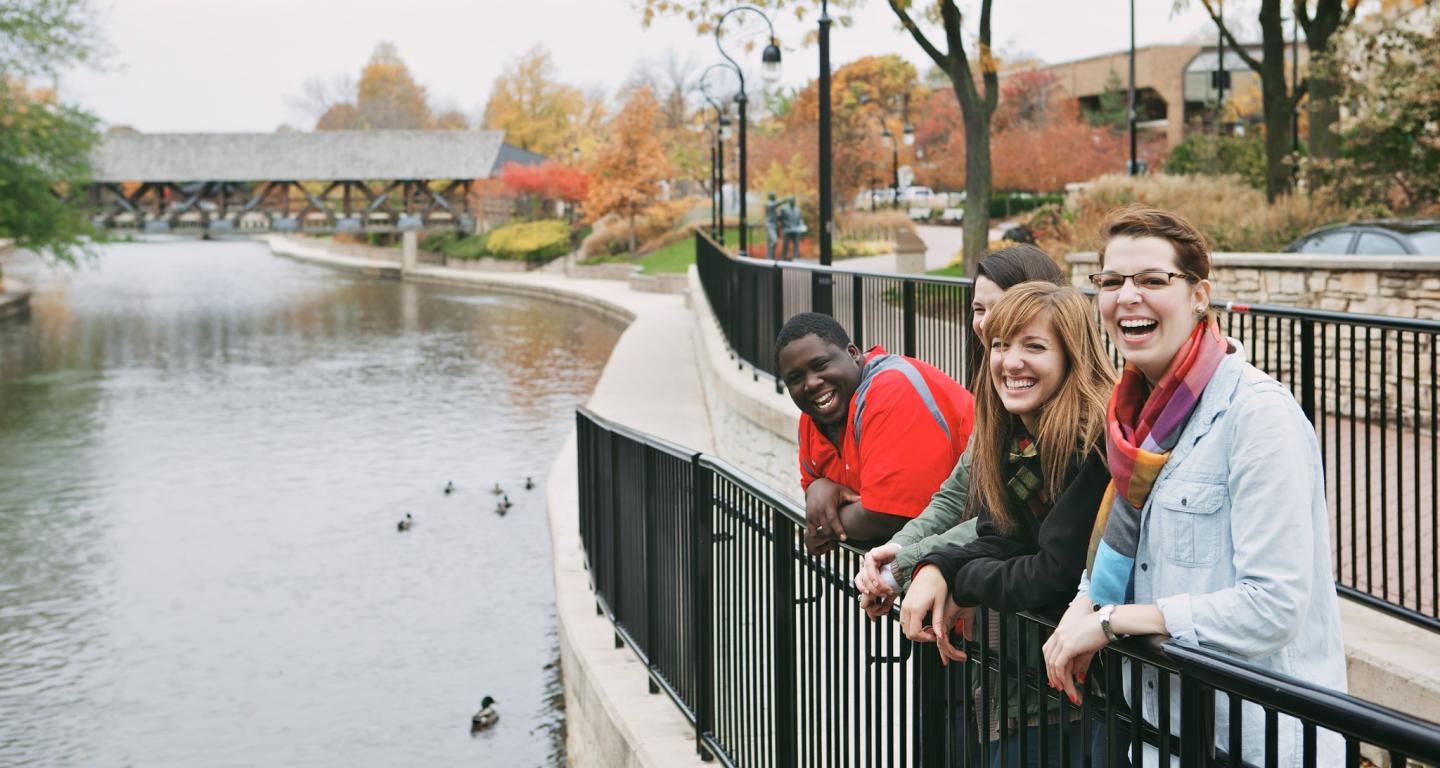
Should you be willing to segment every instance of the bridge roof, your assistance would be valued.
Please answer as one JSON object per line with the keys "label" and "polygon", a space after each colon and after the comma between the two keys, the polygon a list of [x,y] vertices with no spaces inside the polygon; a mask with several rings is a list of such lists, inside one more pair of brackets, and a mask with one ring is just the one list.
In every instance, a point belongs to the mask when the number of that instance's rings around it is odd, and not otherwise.
{"label": "bridge roof", "polygon": [[94,180],[103,182],[294,181],[386,180],[449,180],[489,178],[495,170],[504,131],[423,131],[379,130],[272,133],[179,133],[173,134],[107,133],[92,156]]}

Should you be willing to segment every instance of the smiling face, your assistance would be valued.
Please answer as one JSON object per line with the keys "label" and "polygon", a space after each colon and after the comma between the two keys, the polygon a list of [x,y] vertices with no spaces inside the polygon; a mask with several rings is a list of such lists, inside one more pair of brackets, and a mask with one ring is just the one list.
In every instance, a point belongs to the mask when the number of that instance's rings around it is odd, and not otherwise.
{"label": "smiling face", "polygon": [[985,321],[990,309],[1003,295],[1004,291],[997,283],[982,275],[975,278],[972,293],[972,329],[978,338],[984,338],[983,331]]}
{"label": "smiling face", "polygon": [[809,334],[787,344],[778,354],[779,374],[796,406],[822,426],[831,426],[843,422],[847,414],[851,397],[859,386],[863,355],[853,343],[844,348],[824,341],[817,335]]}
{"label": "smiling face", "polygon": [[1068,370],[1068,363],[1061,349],[1060,340],[1052,324],[1050,311],[1045,311],[1038,314],[1007,339],[992,338],[988,357],[991,382],[1005,410],[1021,418],[1027,429],[1034,435],[1040,413],[1059,390]]}
{"label": "smiling face", "polygon": [[[1152,383],[1159,381],[1209,305],[1210,285],[1208,280],[1191,282],[1182,277],[1171,278],[1168,285],[1154,289],[1138,288],[1132,280],[1125,280],[1118,290],[1100,292],[1097,299],[1102,322],[1111,340],[1127,362],[1134,363]],[[1156,237],[1117,236],[1109,241],[1104,252],[1104,271],[1126,275],[1151,270],[1175,273],[1181,272],[1174,247],[1168,240]]]}

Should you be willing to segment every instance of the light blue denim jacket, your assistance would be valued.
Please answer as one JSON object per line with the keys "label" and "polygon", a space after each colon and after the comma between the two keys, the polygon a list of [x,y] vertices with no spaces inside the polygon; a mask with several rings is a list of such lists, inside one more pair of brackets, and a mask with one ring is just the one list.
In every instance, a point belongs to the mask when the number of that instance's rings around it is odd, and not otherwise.
{"label": "light blue denim jacket", "polygon": [[[1244,348],[1236,339],[1228,339],[1232,349],[1212,376],[1143,508],[1135,571],[1135,603],[1158,605],[1174,643],[1208,648],[1238,657],[1263,668],[1340,691],[1346,691],[1345,656],[1333,576],[1322,459],[1315,433],[1288,389],[1246,361]],[[1264,718],[1259,708],[1246,705],[1243,716],[1243,758],[1250,763],[1263,764]],[[1283,717],[1279,723],[1280,765],[1301,765],[1300,723]],[[1319,765],[1343,765],[1343,747],[1337,738],[1321,735]],[[1147,669],[1142,710],[1147,721],[1158,723],[1155,672]],[[1228,739],[1228,700],[1217,696],[1216,719],[1217,746],[1224,748]],[[1171,682],[1171,727],[1178,734],[1179,685]]]}

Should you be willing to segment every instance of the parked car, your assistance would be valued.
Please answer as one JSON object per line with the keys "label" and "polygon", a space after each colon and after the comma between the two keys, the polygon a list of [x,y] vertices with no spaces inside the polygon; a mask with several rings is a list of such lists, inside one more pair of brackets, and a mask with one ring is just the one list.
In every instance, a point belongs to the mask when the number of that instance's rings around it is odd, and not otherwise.
{"label": "parked car", "polygon": [[1422,255],[1440,256],[1440,220],[1379,220],[1327,226],[1310,232],[1285,247],[1284,252],[1291,253],[1388,256]]}
{"label": "parked car", "polygon": [[901,203],[907,206],[924,206],[931,202],[933,192],[930,187],[922,186],[911,186],[903,189],[900,194]]}

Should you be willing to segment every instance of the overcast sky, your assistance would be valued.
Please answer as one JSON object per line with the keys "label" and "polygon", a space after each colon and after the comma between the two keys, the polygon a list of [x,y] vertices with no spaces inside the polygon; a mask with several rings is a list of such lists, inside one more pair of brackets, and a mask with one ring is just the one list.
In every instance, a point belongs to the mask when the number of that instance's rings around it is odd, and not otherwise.
{"label": "overcast sky", "polygon": [[[292,107],[306,79],[357,74],[378,41],[390,40],[435,103],[478,116],[504,64],[538,42],[550,49],[562,80],[613,94],[642,59],[663,57],[668,48],[706,65],[718,59],[712,37],[700,37],[681,19],[661,19],[645,30],[630,0],[197,0],[99,0],[98,24],[112,54],[105,70],[68,72],[61,81],[62,95],[96,113],[107,125],[126,124],[144,131],[269,131],[284,123],[308,129],[313,121]],[[1128,45],[1127,0],[998,0],[993,14],[994,39],[1000,52],[1026,52],[1051,63],[1120,50]],[[832,33],[832,62],[840,64],[865,55],[899,52],[925,70],[930,66],[918,47],[898,26],[883,0],[870,0],[854,14],[855,24]],[[1181,13],[1171,13],[1172,0],[1136,0],[1138,44],[1182,42],[1213,30],[1197,1]],[[816,49],[801,45],[806,32],[814,28],[813,15],[802,24],[787,14],[777,27],[784,47],[784,83],[798,86],[817,75]],[[961,8],[978,7],[978,0],[966,0]]]}

